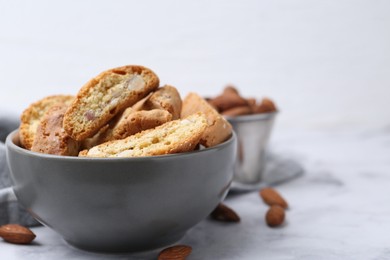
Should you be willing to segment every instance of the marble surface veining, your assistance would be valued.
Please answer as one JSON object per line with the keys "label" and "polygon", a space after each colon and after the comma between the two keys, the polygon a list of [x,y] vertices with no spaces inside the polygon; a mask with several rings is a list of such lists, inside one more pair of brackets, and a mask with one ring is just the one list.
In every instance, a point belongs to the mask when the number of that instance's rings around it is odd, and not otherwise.
{"label": "marble surface veining", "polygon": [[[305,174],[301,177],[276,187],[289,202],[290,207],[286,213],[286,223],[280,228],[270,228],[265,224],[264,216],[267,209],[256,192],[231,195],[226,198],[225,203],[234,209],[241,217],[241,222],[237,224],[227,224],[206,219],[189,231],[179,243],[191,245],[194,249],[188,259],[371,259],[390,259],[389,231],[390,227],[390,205],[388,201],[390,197],[390,126],[373,129],[351,129],[320,131],[292,131],[275,133],[271,146],[273,152],[291,156],[305,167]],[[68,246],[57,234],[45,227],[32,228],[38,236],[32,245],[25,246],[13,245],[0,241],[0,255],[2,259],[156,259],[159,250],[141,253],[111,255],[86,252]]]}

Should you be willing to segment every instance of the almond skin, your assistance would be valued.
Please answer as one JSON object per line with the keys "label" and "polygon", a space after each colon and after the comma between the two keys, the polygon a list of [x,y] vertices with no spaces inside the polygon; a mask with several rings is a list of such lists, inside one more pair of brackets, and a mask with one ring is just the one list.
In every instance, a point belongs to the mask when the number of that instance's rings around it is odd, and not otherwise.
{"label": "almond skin", "polygon": [[23,226],[16,224],[8,224],[0,227],[0,236],[7,242],[17,244],[28,244],[32,242],[35,239],[36,235],[29,229]]}
{"label": "almond skin", "polygon": [[223,91],[225,92],[221,95],[209,100],[209,103],[214,107],[220,112],[222,112],[231,108],[239,106],[248,106],[248,105],[247,101],[235,92],[233,91]]}
{"label": "almond skin", "polygon": [[224,204],[223,203],[219,203],[219,205],[212,211],[210,215],[214,220],[226,222],[240,222],[240,218],[236,212]]}
{"label": "almond skin", "polygon": [[274,205],[270,207],[266,214],[266,222],[268,226],[272,227],[276,227],[280,225],[284,222],[285,216],[285,212],[283,208],[277,205]]}
{"label": "almond skin", "polygon": [[271,99],[267,98],[263,98],[263,99],[256,109],[255,113],[269,113],[277,111],[277,109],[274,103]]}
{"label": "almond skin", "polygon": [[192,248],[192,247],[185,245],[177,245],[170,247],[166,248],[160,252],[158,256],[158,260],[184,260],[187,256],[191,254]]}
{"label": "almond skin", "polygon": [[278,205],[283,208],[286,209],[288,208],[288,204],[286,201],[275,189],[271,188],[264,188],[260,190],[259,194],[265,203],[270,206],[274,205]]}
{"label": "almond skin", "polygon": [[243,115],[247,115],[252,113],[252,108],[251,110],[250,106],[238,106],[229,109],[222,112],[222,115],[234,117],[235,116]]}

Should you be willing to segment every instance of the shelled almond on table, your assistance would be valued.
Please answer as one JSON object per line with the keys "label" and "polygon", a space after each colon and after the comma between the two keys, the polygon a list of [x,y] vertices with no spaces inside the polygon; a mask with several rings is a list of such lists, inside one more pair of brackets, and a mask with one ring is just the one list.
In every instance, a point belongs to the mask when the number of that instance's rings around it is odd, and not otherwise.
{"label": "shelled almond on table", "polygon": [[7,225],[0,226],[0,237],[1,237],[7,242],[14,244],[29,244],[35,239],[36,235],[28,228],[18,224],[5,224]]}

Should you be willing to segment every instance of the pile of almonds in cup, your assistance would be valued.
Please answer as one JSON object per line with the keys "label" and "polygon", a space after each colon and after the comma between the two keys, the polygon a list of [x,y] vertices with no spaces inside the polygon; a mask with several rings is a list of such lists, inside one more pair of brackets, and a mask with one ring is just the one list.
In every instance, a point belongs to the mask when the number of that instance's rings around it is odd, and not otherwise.
{"label": "pile of almonds in cup", "polygon": [[243,115],[257,114],[266,113],[276,112],[277,108],[273,101],[266,97],[259,101],[255,98],[245,98],[241,96],[239,92],[235,87],[231,86],[224,87],[224,89],[222,94],[213,98],[207,98],[208,102],[220,113],[225,116],[229,116],[231,117]]}

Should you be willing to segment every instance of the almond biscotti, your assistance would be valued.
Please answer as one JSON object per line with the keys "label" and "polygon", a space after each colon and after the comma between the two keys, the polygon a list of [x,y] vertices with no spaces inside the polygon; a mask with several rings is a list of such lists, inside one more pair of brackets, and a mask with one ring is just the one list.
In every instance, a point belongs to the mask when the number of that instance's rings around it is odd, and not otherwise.
{"label": "almond biscotti", "polygon": [[100,74],[96,77],[92,79],[83,86],[78,93],[75,100],[68,109],[64,117],[64,128],[69,135],[75,140],[80,141],[92,136],[99,131],[101,127],[107,124],[115,115],[143,98],[152,91],[158,88],[159,82],[159,78],[154,72],[147,68],[140,66],[131,66],[129,65],[108,70]]}
{"label": "almond biscotti", "polygon": [[206,147],[211,147],[223,142],[229,138],[232,133],[232,127],[230,123],[222,116],[204,99],[195,93],[189,93],[183,101],[182,109],[181,113],[181,117],[186,117],[190,115],[198,112],[202,112],[206,115],[207,119],[208,126],[203,135],[201,139],[200,143]]}
{"label": "almond biscotti", "polygon": [[133,111],[129,108],[123,114],[112,128],[107,131],[109,133],[104,140],[106,141],[125,138],[131,135],[135,134],[144,130],[150,129],[163,124],[167,122],[172,120],[172,115],[168,111],[160,109]]}
{"label": "almond biscotti", "polygon": [[160,109],[144,110],[134,111],[133,107],[129,107],[121,114],[112,120],[105,126],[96,134],[92,137],[86,139],[82,141],[82,149],[87,149],[105,142],[119,139],[123,139],[131,135],[135,134],[144,130],[150,129],[163,124],[167,122],[172,120],[172,115],[168,111]]}
{"label": "almond biscotti", "polygon": [[143,105],[143,109],[149,110],[154,109],[162,109],[167,111],[172,114],[173,120],[179,119],[181,111],[182,105],[182,101],[179,93],[175,87],[169,85],[165,85],[158,89],[145,101]]}
{"label": "almond biscotti", "polygon": [[71,138],[64,130],[62,126],[63,122],[63,118],[65,113],[67,109],[67,106],[63,104],[59,105],[55,105],[50,108],[43,117],[38,126],[32,146],[31,151],[49,154],[58,155],[73,156],[77,156],[79,151],[79,143]]}
{"label": "almond biscotti", "polygon": [[82,149],[89,149],[92,147],[108,141],[123,139],[131,135],[135,134],[144,130],[150,129],[163,124],[167,122],[172,120],[172,115],[168,111],[159,109],[134,111],[131,107],[125,110],[119,117],[114,119],[91,138],[88,138],[82,141]]}
{"label": "almond biscotti", "polygon": [[94,147],[89,150],[85,150],[80,152],[79,156],[90,157],[135,157],[169,154],[190,151],[196,147],[207,126],[206,117],[201,113],[195,113],[183,119],[174,120],[152,129],[146,130],[121,140],[110,141]]}
{"label": "almond biscotti", "polygon": [[44,98],[38,101],[33,103],[26,109],[23,112],[20,119],[21,121],[19,129],[19,133],[21,145],[27,149],[31,149],[38,126],[41,120],[45,114],[53,105],[60,104],[70,105],[70,103],[74,100],[74,96],[70,95],[53,95]]}

